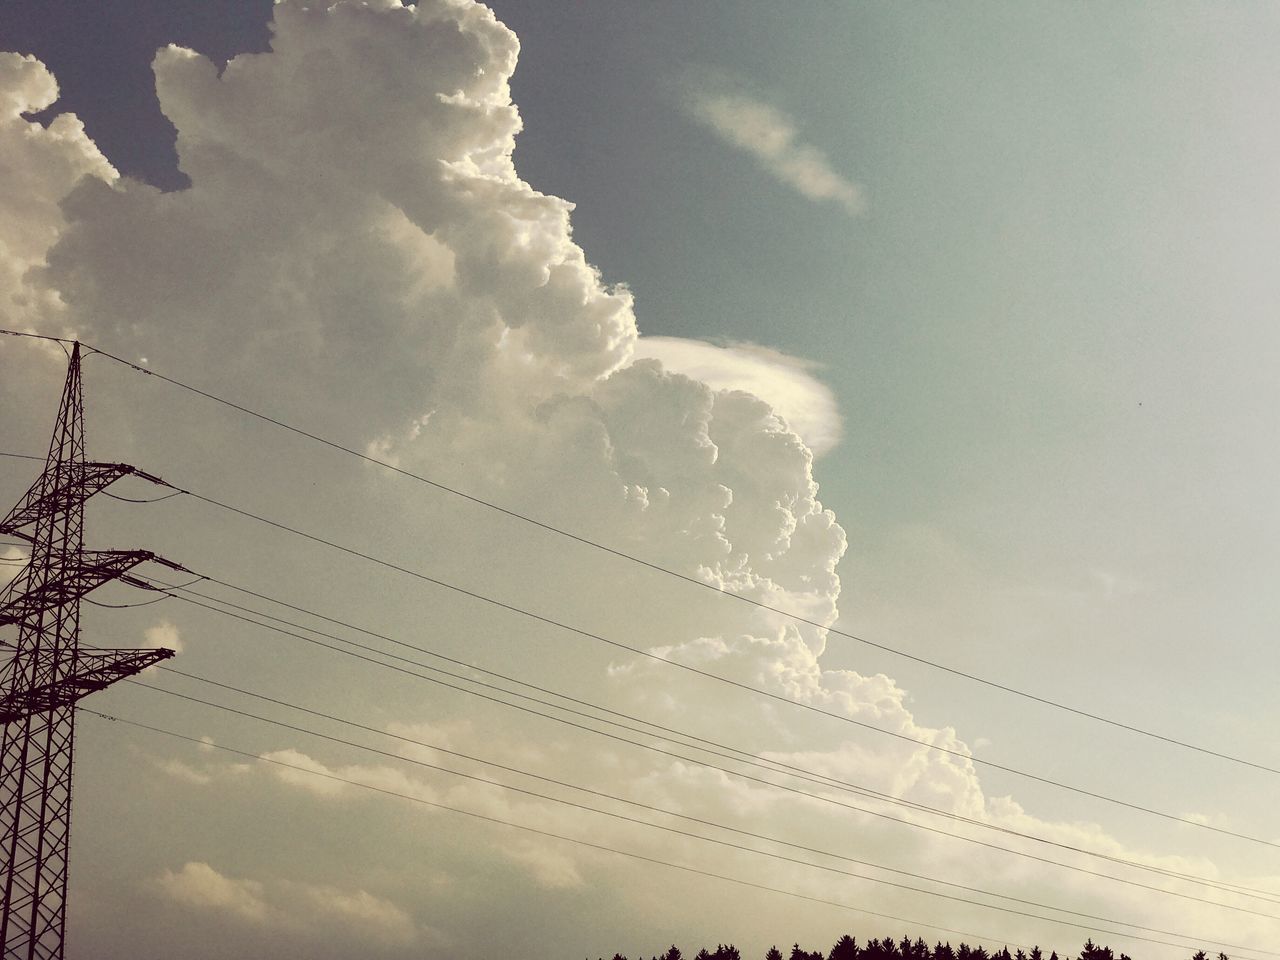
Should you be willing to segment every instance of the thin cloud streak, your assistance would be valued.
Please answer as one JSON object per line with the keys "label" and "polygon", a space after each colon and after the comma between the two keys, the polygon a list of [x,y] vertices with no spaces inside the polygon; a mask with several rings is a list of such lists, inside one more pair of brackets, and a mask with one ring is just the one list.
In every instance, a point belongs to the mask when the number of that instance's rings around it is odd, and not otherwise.
{"label": "thin cloud streak", "polygon": [[713,131],[726,142],[751,155],[776,179],[814,202],[836,202],[851,215],[862,214],[866,205],[864,193],[860,187],[835,171],[825,153],[816,147],[799,139],[796,127],[792,120],[774,107],[745,95],[697,89],[686,96],[685,106],[690,115]]}

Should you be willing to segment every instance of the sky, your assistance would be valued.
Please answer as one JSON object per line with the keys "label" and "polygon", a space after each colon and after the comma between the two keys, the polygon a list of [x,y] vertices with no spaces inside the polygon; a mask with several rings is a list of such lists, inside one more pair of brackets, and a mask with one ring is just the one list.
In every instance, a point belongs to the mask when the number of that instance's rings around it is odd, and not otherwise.
{"label": "sky", "polygon": [[[89,456],[134,464],[196,494],[149,505],[94,498],[86,526],[93,547],[146,547],[211,579],[191,589],[474,678],[397,640],[542,688],[560,720],[363,661],[178,600],[84,613],[86,644],[178,647],[177,674],[148,671],[144,683],[302,727],[291,730],[125,683],[90,698],[85,708],[206,741],[204,746],[82,712],[78,725],[68,958],[461,958],[647,955],[732,941],[753,957],[774,943],[826,950],[840,934],[1045,946],[1073,956],[1088,935],[1137,957],[1263,956],[1280,941],[1276,747],[1277,410],[1280,73],[1271,48],[1280,15],[1270,4],[824,4],[617,2],[172,2],[0,5],[0,325],[82,341],[398,468],[398,474],[95,355],[84,361]],[[44,453],[66,360],[51,344],[0,337],[0,451]],[[717,845],[438,772],[425,762],[772,853],[1002,907],[990,909]],[[604,726],[621,712],[651,748],[658,725],[744,750],[774,772],[667,743],[663,753],[583,731]],[[1251,767],[1092,720],[920,663],[924,661],[1260,765]],[[1248,899],[1052,844],[1272,893]],[[0,457],[0,498],[17,501],[38,465]],[[968,843],[941,830],[1148,886],[1140,887]],[[986,826],[838,790],[833,778]],[[432,807],[431,802],[581,840],[593,848]],[[938,880],[1059,907],[1075,915],[939,886]],[[344,551],[210,504],[210,499],[348,548]],[[112,585],[94,599],[126,606],[152,598]],[[208,684],[209,680],[331,715],[328,720]],[[124,480],[112,492],[143,500],[165,492]]]}

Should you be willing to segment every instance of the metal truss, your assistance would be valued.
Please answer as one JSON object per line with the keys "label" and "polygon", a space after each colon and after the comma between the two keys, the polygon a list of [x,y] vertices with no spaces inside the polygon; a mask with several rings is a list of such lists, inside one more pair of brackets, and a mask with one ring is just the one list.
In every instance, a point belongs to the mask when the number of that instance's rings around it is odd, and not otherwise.
{"label": "metal truss", "polygon": [[146,551],[84,551],[83,546],[83,505],[89,497],[126,474],[157,479],[125,464],[85,462],[79,346],[74,344],[46,467],[20,501],[0,523],[0,533],[20,537],[31,545],[26,569],[0,594],[0,628],[17,627],[16,642],[0,641],[0,650],[12,653],[0,669],[0,873],[0,960],[62,960],[64,952],[75,710],[77,700],[174,655],[173,650],[123,650],[80,647],[80,599],[100,585],[123,578],[140,563],[155,561],[181,569]]}

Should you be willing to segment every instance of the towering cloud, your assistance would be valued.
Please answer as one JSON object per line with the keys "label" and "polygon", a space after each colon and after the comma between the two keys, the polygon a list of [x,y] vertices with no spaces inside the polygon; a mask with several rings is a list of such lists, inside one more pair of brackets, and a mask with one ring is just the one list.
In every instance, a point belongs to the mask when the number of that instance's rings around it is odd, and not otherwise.
{"label": "towering cloud", "polygon": [[[170,373],[197,371],[202,384],[489,500],[676,569],[682,574],[829,625],[836,620],[845,532],[818,498],[812,453],[836,442],[839,418],[801,364],[752,348],[712,362],[671,343],[641,346],[630,292],[606,286],[570,234],[570,204],[523,183],[511,160],[520,120],[508,88],[518,41],[486,8],[466,0],[283,2],[276,5],[271,52],[236,57],[222,71],[196,52],[170,46],[155,56],[156,87],[192,186],[170,193],[116,175],[70,116],[43,128],[20,114],[52,102],[53,78],[29,57],[0,59],[4,184],[0,281],[6,324],[75,335]],[[402,558],[599,633],[782,695],[958,751],[950,756],[815,720],[651,661],[436,598],[429,641],[556,688],[970,816],[1034,823],[1011,802],[991,808],[955,731],[918,725],[891,678],[823,668],[826,631],[564,544],[536,530],[339,463],[328,477],[273,435],[211,422],[162,439],[121,415],[99,435],[207,488],[266,498],[311,529],[340,528]],[[151,853],[111,864],[124,880],[96,896],[84,922],[132,909],[156,888],[186,914],[255,928],[251,936],[292,943],[297,924],[276,920],[301,904],[354,931],[378,928],[383,955],[418,956],[427,929],[445,956],[492,956],[544,913],[547,950],[598,949],[588,934],[647,936],[656,929],[701,931],[709,939],[766,936],[765,895],[745,903],[731,886],[699,887],[699,904],[657,896],[671,880],[656,868],[457,820],[410,803],[392,813],[352,788],[307,789],[297,769],[282,777],[175,746],[183,766],[157,761],[145,796],[160,809],[209,802],[201,834],[175,833]],[[182,632],[189,662],[255,687],[275,676],[278,696],[301,699],[308,689],[414,739],[754,828],[855,853],[947,870],[973,853],[657,753],[645,752],[391,680],[357,679],[354,667],[236,648],[188,610],[170,609],[163,630]],[[277,729],[260,749],[271,758],[580,837],[818,894],[830,884],[821,874],[721,853],[487,787],[351,756]],[[408,587],[365,570],[320,568],[293,543],[262,543],[190,514],[172,540],[193,567],[210,555],[258,571],[263,591],[289,596],[313,586],[332,612],[417,630],[426,615]],[[856,208],[858,194],[776,116],[746,104],[774,172],[809,195]],[[0,378],[10,407],[56,380],[59,365],[0,342]],[[959,909],[864,887],[834,897],[916,916],[955,917]],[[281,809],[292,812],[254,833],[228,809]],[[743,104],[715,102],[700,109],[720,129],[743,117]],[[274,495],[266,482],[295,467],[308,472]],[[344,956],[340,938],[307,947],[313,957]],[[1057,825],[1060,836],[1109,842],[1091,829]],[[224,956],[210,944],[182,942],[184,956]],[[444,756],[403,742],[392,748],[418,759]],[[140,956],[134,944],[114,943],[100,956]],[[356,494],[378,510],[352,521]],[[23,436],[39,437],[45,416],[32,414]],[[997,880],[1017,872],[993,859],[986,868]]]}

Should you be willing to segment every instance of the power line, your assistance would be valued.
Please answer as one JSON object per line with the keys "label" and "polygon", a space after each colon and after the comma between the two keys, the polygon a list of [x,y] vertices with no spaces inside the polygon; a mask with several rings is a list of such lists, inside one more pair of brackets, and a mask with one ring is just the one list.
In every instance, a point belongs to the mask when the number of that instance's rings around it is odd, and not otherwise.
{"label": "power line", "polygon": [[293,770],[319,778],[341,783],[483,821],[629,858],[755,889],[903,923],[961,936],[1025,947],[1021,944],[984,934],[962,931],[874,911],[865,908],[773,887],[680,864],[670,862],[482,814],[320,771],[216,743],[206,741],[147,724],[90,710],[80,711],[107,721],[121,723],[205,747],[220,750],[261,762]]}
{"label": "power line", "polygon": [[[1127,806],[1131,806],[1135,809],[1145,812],[1201,827],[1241,838],[1275,846],[1268,841],[1216,828],[1190,820],[1188,820],[1143,807],[1130,804],[1124,801],[1098,794],[1055,781],[1042,779],[1034,775],[978,758],[969,756],[963,753],[912,738],[863,723],[844,716],[815,708],[810,705],[802,703],[753,687],[748,686],[718,675],[659,657],[647,651],[591,634],[560,622],[549,619],[522,609],[508,605],[476,593],[464,590],[446,582],[425,576],[372,556],[314,536],[256,515],[232,506],[175,486],[165,483],[166,486],[170,486],[173,491],[170,495],[156,499],[161,500],[184,493],[195,498],[267,524],[344,551],[409,574],[437,585],[463,593],[468,596],[495,604],[505,609],[520,613],[573,632],[617,646],[621,647],[630,651],[657,661],[680,667],[689,670],[707,677],[719,680],[765,696],[821,713],[825,715],[850,722],[874,731],[883,733],[900,739],[904,739],[927,747],[956,755],[966,759],[970,759],[979,763],[983,763],[1023,776],[1053,785],[1094,797]],[[1102,854],[1095,854],[1089,851],[1082,851],[1077,848],[1067,847],[1067,849],[1075,850],[1097,856],[1101,856],[1107,859],[1149,870],[1165,875],[1190,879],[1196,882],[1208,883],[1227,892],[1239,892],[1231,889],[1231,885],[1219,885],[1199,878],[1189,877],[1174,872],[1170,872],[1129,861],[1117,858],[1108,857]],[[970,820],[966,818],[958,818],[987,828],[1000,830],[1043,842],[1049,842],[1029,835],[1021,834],[1015,831],[1010,831],[992,825]],[[954,815],[915,804],[907,803],[906,805],[949,816]],[[221,581],[216,581],[234,589],[242,589]],[[553,691],[545,691],[557,696],[564,696]],[[903,803],[895,798],[884,798],[896,802]],[[120,605],[121,606],[141,606],[145,604]],[[257,611],[253,612],[258,615],[268,616]],[[433,656],[432,651],[423,651]],[[134,501],[138,502],[156,502],[154,501]],[[189,598],[184,597],[180,599],[186,599],[190,602]],[[855,790],[860,789],[867,789],[854,787]],[[100,604],[104,606],[113,606],[105,604]],[[875,790],[869,792],[876,794]],[[471,667],[475,670],[480,668]],[[1057,861],[1046,861],[1052,863]],[[521,682],[512,680],[511,682]],[[393,640],[390,642],[399,642]],[[1242,888],[1247,890],[1250,888]]]}
{"label": "power line", "polygon": [[[644,561],[639,558],[614,550],[603,545],[574,535],[542,523],[533,519],[486,502],[470,496],[459,491],[454,490],[435,483],[426,478],[414,475],[395,467],[372,458],[336,444],[323,438],[299,430],[281,422],[257,413],[224,400],[211,394],[205,393],[187,385],[155,373],[132,364],[104,351],[95,350],[95,352],[99,352],[111,359],[115,360],[141,372],[160,377],[173,383],[181,387],[192,390],[209,398],[236,408],[261,419],[267,420],[280,426],[285,428],[302,434],[320,442],[333,446],[348,453],[370,461],[413,477],[431,485],[436,486],[451,493],[474,500],[476,502],[508,514],[536,525],[543,526],[547,529],[571,538],[579,540],[584,543],[615,554],[622,557],[641,563],[654,569],[680,578],[697,585],[707,587],[729,596],[734,597],[762,608],[771,610],[777,613],[791,617],[797,621],[809,623],[823,629],[829,629],[824,625],[816,621],[805,620],[805,618],[797,616],[786,611],[772,607],[770,605],[761,603],[739,595],[727,592],[722,589],[695,579]],[[799,703],[759,689],[736,683],[727,679],[711,673],[687,667],[683,664],[675,663],[656,656],[645,651],[619,644],[600,637],[594,637],[597,639],[607,643],[612,643],[617,646],[621,646],[635,653],[657,660],[687,669],[691,669],[706,676],[743,687],[751,690],[757,693],[787,702],[795,704],[804,708],[808,709],[851,722],[885,734],[912,741],[928,748],[950,753],[978,763],[984,763],[1017,775],[1029,777],[1051,785],[1081,793],[1095,798],[1102,799],[1132,807],[1140,811],[1177,820],[1181,822],[1189,822],[1197,826],[1207,826],[1199,824],[1156,811],[1152,810],[1112,798],[1082,790],[1071,786],[1042,778],[1013,769],[1009,768],[978,758],[970,757],[965,754],[932,744],[925,741],[921,741],[888,731],[858,722],[846,717],[842,717],[838,714],[834,714],[827,711],[818,710],[807,704]],[[981,677],[973,676],[924,659],[914,657],[909,654],[905,654],[893,648],[887,647],[880,647],[888,652],[895,653],[917,660],[920,662],[946,670],[979,682],[986,683],[1006,690],[1009,692],[1039,700],[1039,698],[1021,691],[996,684]],[[1151,736],[1155,736],[1160,739],[1164,739],[1170,742],[1211,753],[1216,753],[1211,751],[1158,735],[1152,734],[1148,731],[1141,730],[1122,724],[1116,724],[1132,730]],[[1058,706],[1091,718],[1105,722],[1113,723],[1114,722],[1083,711],[1079,711],[1069,707],[1046,700],[1040,700],[1053,706]],[[1216,828],[1207,827],[1218,832],[1262,843],[1273,846],[1280,846],[1258,838],[1249,837]],[[63,343],[73,342],[62,338],[44,337],[40,335],[30,334],[16,334],[14,335],[29,336],[39,339],[45,339]],[[831,632],[853,639],[859,642],[867,643],[873,646],[880,646],[864,639],[832,629]],[[1237,758],[1228,756],[1224,754],[1215,754],[1226,759],[1235,760],[1239,762],[1249,763],[1249,765],[1260,766],[1246,761],[1242,761]],[[575,629],[564,624],[556,624],[565,629],[573,630]],[[532,616],[538,616],[525,611],[516,611]],[[201,497],[197,497],[212,503],[217,502]],[[439,584],[454,589],[452,585],[444,584]],[[247,516],[253,516],[242,511],[236,511],[243,513]],[[1272,768],[1260,767],[1262,769],[1272,770]],[[179,491],[175,489],[174,496]],[[221,506],[228,506],[224,504],[217,504]],[[300,531],[292,531],[296,533],[300,533]],[[488,600],[491,598],[479,598]],[[40,459],[34,457],[30,459]],[[255,518],[256,519],[266,519],[264,518]],[[368,559],[377,559],[371,557]],[[281,526],[277,524],[272,525]]]}
{"label": "power line", "polygon": [[[660,724],[486,668],[349,622],[333,618],[307,608],[298,606],[240,585],[206,575],[184,585],[175,586],[162,584],[170,589],[180,589],[195,596],[250,614],[410,664],[460,680],[514,696],[633,732],[650,735],[649,731],[640,729],[531,697],[403,657],[333,634],[328,633],[215,597],[187,589],[201,579],[294,611],[443,661],[467,669],[613,716],[641,724],[659,731],[696,742],[681,745],[773,772],[783,772],[796,778],[825,786],[832,786],[861,795],[972,825],[1099,858],[1173,878],[1196,882],[1230,892],[1244,891],[1261,895],[1253,898],[1275,903],[1280,902],[1273,893],[1181,873],[1050,840],[893,796],[863,785],[856,784],[780,761],[768,759],[756,753]],[[271,627],[243,617],[235,618],[262,627]],[[697,744],[704,744],[730,753],[724,754]],[[1071,866],[1053,861],[1045,861],[1060,866]],[[217,611],[229,616],[235,616],[227,611]],[[453,687],[466,693],[472,691]]]}
{"label": "power line", "polygon": [[111,499],[123,502],[135,504],[148,504],[157,503],[181,495],[179,491],[175,491],[160,497],[152,498],[130,498],[104,491],[104,495]]}
{"label": "power line", "polygon": [[[894,873],[914,879],[921,880],[1022,904],[1070,914],[1084,918],[1109,923],[1115,923],[1154,933],[1210,943],[1236,950],[1244,950],[1280,956],[1278,952],[1222,941],[1214,941],[1175,932],[1145,926],[1114,918],[1101,917],[1052,905],[1011,896],[896,868],[786,841],[781,839],[737,828],[715,821],[693,817],[674,811],[563,781],[466,754],[433,744],[379,729],[344,718],[322,712],[171,668],[160,666],[158,669],[239,694],[317,717],[346,725],[408,744],[423,747],[481,764],[606,799],[696,823],[721,829],[748,837],[855,864]],[[458,772],[404,757],[404,761],[451,773]],[[222,709],[230,709],[220,704],[211,704],[201,700],[195,701]],[[883,881],[854,874],[845,874],[877,882]],[[323,736],[306,727],[303,732]],[[932,893],[908,887],[902,887],[915,892]],[[393,758],[397,755],[373,751]],[[507,789],[506,784],[496,784]],[[145,686],[138,681],[130,681]]]}
{"label": "power line", "polygon": [[[243,413],[365,461],[453,495],[593,548],[644,566],[650,569],[712,591],[719,594],[789,618],[795,621],[819,628],[830,633],[921,664],[1048,706],[1063,710],[1088,719],[1103,723],[1164,742],[1271,773],[1280,774],[1280,769],[1220,751],[1198,745],[1104,716],[986,678],[891,646],[868,639],[755,599],[742,595],[614,548],[589,538],[578,535],[518,512],[483,499],[426,477],[289,424],[150,369],[142,367],[99,348],[85,345],[93,352],[124,365],[130,369],[162,380]],[[212,504],[235,510],[229,506],[176,487],[171,495],[151,500],[133,500],[109,494],[117,499],[138,503],[157,502],[182,493],[187,493]],[[0,330],[4,334],[42,339],[63,343],[73,342],[65,339],[7,330]],[[965,758],[1023,776],[1033,776],[955,751],[948,751]],[[625,647],[633,652],[670,663],[675,663],[634,648]],[[1226,831],[1219,831],[1232,835],[1279,847],[1280,845]],[[42,459],[27,455],[10,453],[0,455],[20,457],[27,459]],[[1040,781],[1067,789],[1077,789],[1049,780]],[[271,522],[243,511],[235,511],[264,522]],[[1111,799],[1082,790],[1087,795],[1103,799]],[[932,749],[946,750],[935,745],[923,743]],[[432,580],[439,585],[454,589],[451,585]],[[1182,822],[1195,823],[1189,820],[1174,817]],[[1140,807],[1134,807],[1148,813],[1153,812]],[[278,524],[272,524],[283,529],[290,529]],[[289,530],[304,536],[300,531]],[[604,638],[594,638],[607,642]],[[490,598],[478,597],[485,600]]]}
{"label": "power line", "polygon": [[164,596],[150,600],[136,603],[116,604],[106,603],[93,600],[90,598],[84,598],[85,602],[98,607],[108,609],[130,609],[148,606],[171,598]]}
{"label": "power line", "polygon": [[1199,829],[1280,850],[1280,842],[1241,833],[1103,794],[1025,771],[968,753],[890,730],[800,701],[679,661],[667,659],[647,650],[629,645],[467,589],[373,555],[265,517],[164,481],[159,482],[202,502],[299,537],[408,575],[414,578],[566,631],[738,689],[910,743],[1049,786]]}
{"label": "power line", "polygon": [[[792,777],[965,823],[1178,879],[1186,880],[1233,892],[1233,886],[1050,840],[887,794],[871,788],[780,761],[766,758],[759,754],[651,721],[479,666],[412,643],[307,609],[230,582],[207,576],[205,580],[286,608],[494,678],[557,698],[694,742],[681,745],[772,772],[783,772]],[[650,731],[622,724],[578,710],[531,697],[368,646],[219,598],[191,590],[184,592],[234,609],[411,664],[456,679],[475,684],[636,733],[651,735]],[[1263,895],[1256,898],[1275,903],[1280,902],[1267,892],[1243,888]],[[267,626],[245,618],[236,618],[251,624]],[[1057,861],[1045,861],[1052,864],[1070,867]]]}
{"label": "power line", "polygon": [[[723,847],[915,893],[1088,931],[1177,947],[1186,945],[1046,916],[917,887],[762,850],[756,848],[671,827],[430,763],[323,733],[313,729],[262,716],[222,704],[133,680],[135,685],[223,711],[394,760],[486,784],[523,795]],[[779,839],[682,814],[500,764],[446,750],[440,750],[462,758],[607,799],[757,839],[972,892],[1001,899],[1186,940],[1276,956],[1280,953],[1146,926],[1112,918],[1105,918],[950,882],[783,841]],[[441,748],[405,737],[389,734],[359,723],[217,683],[219,687],[405,742],[434,749]],[[205,679],[183,674],[197,680]]]}
{"label": "power line", "polygon": [[[757,777],[703,760],[677,753],[581,724],[553,714],[549,714],[432,677],[422,675],[390,663],[364,656],[282,628],[271,623],[265,623],[209,604],[203,603],[181,594],[166,593],[166,595],[249,624],[273,631],[381,667],[498,704],[558,722],[586,732],[598,735],[679,760],[717,770],[748,781],[821,801],[847,809],[918,829],[957,839],[993,850],[1012,854],[1036,861],[1163,894],[1270,919],[1280,919],[1272,915],[1188,894],[1177,892],[1050,859],[1022,851],[985,842],[974,838],[896,817],[889,814],[852,804],[845,803],[825,796]],[[510,682],[530,687],[564,699],[597,709],[680,736],[717,746],[752,758],[746,759],[726,755],[695,744],[678,743],[683,747],[695,749],[736,762],[758,767],[772,773],[780,773],[828,787],[832,787],[907,808],[940,816],[998,832],[1020,837],[1053,847],[1098,858],[1160,875],[1170,879],[1176,879],[1203,884],[1223,892],[1271,903],[1277,902],[1266,896],[1255,896],[1208,879],[1184,874],[1065,844],[976,820],[946,811],[891,796],[872,789],[833,778],[813,775],[811,771],[774,761],[779,769],[752,761],[762,759],[746,752],[641,719],[604,708],[549,690],[506,677],[502,677]],[[231,603],[222,599],[187,591],[199,597],[239,610],[259,616],[351,646],[458,680],[538,704],[554,710],[561,710],[588,719],[613,726],[643,735],[656,736],[650,732],[566,707],[457,674],[341,637],[297,624]],[[428,650],[398,641],[393,641],[432,656],[441,656]],[[443,659],[487,673],[492,672],[442,656]],[[170,670],[175,673],[186,676],[182,671]],[[325,619],[321,614],[311,614]],[[789,769],[796,773],[786,773]]]}
{"label": "power line", "polygon": [[[829,633],[1000,691],[1139,735],[1269,773],[1280,775],[1280,768],[1166,735],[1037,694],[854,634],[824,623],[704,581],[582,535],[571,532],[380,459],[137,364],[96,347],[86,345],[91,351],[137,372],[160,380],[252,417],[433,488],[580,544],[721,595],[823,630]],[[0,330],[4,333],[67,342],[58,338]]]}
{"label": "power line", "polygon": [[[48,341],[63,344],[70,344],[79,342],[73,339],[49,336],[28,331],[17,331],[6,329],[0,329],[0,335],[25,338]],[[95,349],[86,344],[81,345],[91,350]]]}
{"label": "power line", "polygon": [[[699,579],[513,510],[320,436],[122,358],[102,349],[86,344],[87,349],[143,375],[156,378],[247,415],[392,472],[567,539],[729,598],[784,616],[796,622],[816,627],[829,633],[1015,696],[1172,745],[1280,776],[1280,768],[1173,737],[1083,709],[872,640]],[[68,343],[66,339],[0,329],[1,334]]]}

